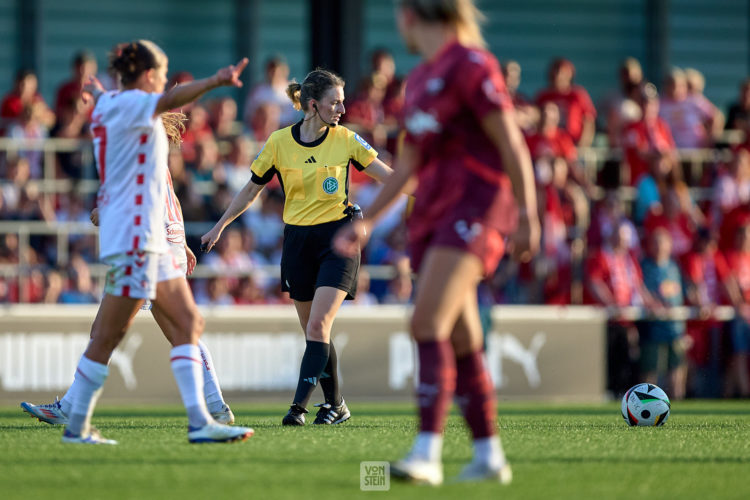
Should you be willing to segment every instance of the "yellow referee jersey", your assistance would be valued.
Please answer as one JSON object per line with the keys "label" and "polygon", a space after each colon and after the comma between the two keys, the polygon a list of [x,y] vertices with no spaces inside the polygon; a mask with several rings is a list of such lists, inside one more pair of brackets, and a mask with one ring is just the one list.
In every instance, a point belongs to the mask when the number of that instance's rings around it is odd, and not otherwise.
{"label": "yellow referee jersey", "polygon": [[283,219],[286,224],[309,226],[342,219],[348,202],[349,172],[348,166],[350,162],[359,170],[364,170],[377,156],[377,152],[357,134],[343,126],[328,127],[322,137],[311,143],[303,143],[300,138],[301,122],[272,133],[251,166],[253,183],[265,184],[278,174],[285,196]]}

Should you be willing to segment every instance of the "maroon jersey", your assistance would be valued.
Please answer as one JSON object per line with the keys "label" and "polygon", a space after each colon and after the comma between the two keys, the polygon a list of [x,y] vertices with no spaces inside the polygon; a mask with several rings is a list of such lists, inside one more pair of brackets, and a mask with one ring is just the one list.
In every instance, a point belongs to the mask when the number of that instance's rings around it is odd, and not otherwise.
{"label": "maroon jersey", "polygon": [[516,224],[517,212],[509,178],[503,169],[501,159],[496,147],[483,131],[480,122],[489,112],[513,110],[513,102],[508,93],[496,58],[485,50],[470,48],[454,43],[443,48],[439,54],[415,68],[407,79],[403,116],[407,142],[416,147],[419,153],[418,182],[415,205],[409,220],[410,240],[423,239],[437,229],[463,221],[479,221],[486,227],[508,234]]}

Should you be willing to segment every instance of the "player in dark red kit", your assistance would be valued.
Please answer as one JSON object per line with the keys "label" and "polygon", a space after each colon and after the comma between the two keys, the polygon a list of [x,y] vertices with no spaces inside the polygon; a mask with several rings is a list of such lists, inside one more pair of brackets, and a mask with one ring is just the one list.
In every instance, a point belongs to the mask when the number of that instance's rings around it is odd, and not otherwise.
{"label": "player in dark red kit", "polygon": [[407,78],[404,114],[405,143],[395,163],[394,172],[371,207],[367,217],[341,230],[334,244],[339,252],[352,255],[366,242],[373,225],[399,193],[417,181],[416,202],[408,223],[410,250],[414,270],[419,273],[411,330],[418,347],[420,368],[417,395],[421,425],[414,446],[406,458],[391,465],[391,473],[396,477],[434,485],[442,483],[442,435],[446,415],[454,392],[474,438],[474,458],[458,479],[472,481],[487,479],[509,482],[512,476],[497,435],[494,389],[482,355],[483,344],[476,292],[479,281],[496,268],[505,248],[505,236],[512,233],[509,248],[516,257],[528,260],[538,250],[540,234],[532,167],[527,147],[515,120],[512,101],[505,86],[497,59],[487,51],[477,23],[481,15],[471,0],[401,0],[397,8],[398,27],[409,49],[420,54],[424,61]]}

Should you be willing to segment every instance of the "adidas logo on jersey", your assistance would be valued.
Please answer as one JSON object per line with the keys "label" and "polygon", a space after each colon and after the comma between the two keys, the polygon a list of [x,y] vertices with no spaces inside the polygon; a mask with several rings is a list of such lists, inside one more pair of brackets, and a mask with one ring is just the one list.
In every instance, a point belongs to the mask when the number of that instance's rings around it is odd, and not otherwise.
{"label": "adidas logo on jersey", "polygon": [[317,163],[313,155],[306,160],[305,159],[305,163],[309,163],[307,164],[313,163]]}

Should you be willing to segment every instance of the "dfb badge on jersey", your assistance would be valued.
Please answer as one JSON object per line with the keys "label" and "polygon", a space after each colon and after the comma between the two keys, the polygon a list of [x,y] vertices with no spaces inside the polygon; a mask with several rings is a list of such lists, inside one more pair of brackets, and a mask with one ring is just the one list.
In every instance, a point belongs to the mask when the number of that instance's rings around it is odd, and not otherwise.
{"label": "dfb badge on jersey", "polygon": [[323,181],[322,188],[326,194],[333,194],[337,192],[339,185],[338,180],[334,177],[328,177]]}

